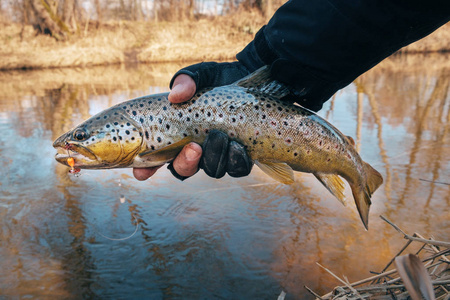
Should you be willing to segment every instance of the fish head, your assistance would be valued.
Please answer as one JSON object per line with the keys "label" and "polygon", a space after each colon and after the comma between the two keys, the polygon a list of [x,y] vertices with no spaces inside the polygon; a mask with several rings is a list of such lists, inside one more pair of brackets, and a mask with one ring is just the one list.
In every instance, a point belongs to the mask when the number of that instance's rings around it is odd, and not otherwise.
{"label": "fish head", "polygon": [[75,166],[73,167],[87,169],[101,169],[125,167],[129,166],[141,148],[143,139],[141,130],[137,122],[120,112],[109,109],[92,117],[59,137],[54,141],[53,146],[58,152],[55,157],[57,161],[65,165],[69,165],[67,159],[70,157],[74,158]]}

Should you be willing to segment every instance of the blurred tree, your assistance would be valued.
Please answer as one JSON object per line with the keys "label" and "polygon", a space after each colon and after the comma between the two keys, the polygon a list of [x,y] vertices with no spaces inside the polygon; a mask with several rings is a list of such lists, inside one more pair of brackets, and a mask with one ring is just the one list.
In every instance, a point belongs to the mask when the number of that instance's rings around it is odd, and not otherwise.
{"label": "blurred tree", "polygon": [[30,23],[42,33],[51,35],[58,40],[64,40],[68,34],[76,32],[78,28],[77,23],[77,19],[82,15],[78,4],[78,0],[23,0],[23,23]]}

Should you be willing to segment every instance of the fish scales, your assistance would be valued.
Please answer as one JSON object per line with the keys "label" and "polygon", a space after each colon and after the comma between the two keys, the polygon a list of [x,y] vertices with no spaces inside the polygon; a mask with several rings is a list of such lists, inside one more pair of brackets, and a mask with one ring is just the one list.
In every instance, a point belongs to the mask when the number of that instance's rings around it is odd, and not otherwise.
{"label": "fish scales", "polygon": [[[215,129],[225,132],[230,138],[244,145],[249,156],[264,172],[283,183],[290,183],[294,182],[292,170],[313,173],[326,188],[342,202],[344,202],[343,184],[338,175],[347,180],[351,187],[363,223],[367,227],[371,194],[383,183],[381,175],[361,159],[354,147],[352,139],[345,136],[328,122],[309,110],[280,100],[284,87],[269,78],[266,70],[260,70],[236,84],[200,91],[191,100],[181,104],[172,104],[167,99],[167,93],[138,98],[118,104],[96,115],[60,137],[54,142],[54,147],[73,150],[75,160],[75,167],[81,168],[153,167],[172,161],[185,144],[192,141],[201,144],[210,130]],[[55,158],[60,162],[67,165],[67,156],[62,152]]]}

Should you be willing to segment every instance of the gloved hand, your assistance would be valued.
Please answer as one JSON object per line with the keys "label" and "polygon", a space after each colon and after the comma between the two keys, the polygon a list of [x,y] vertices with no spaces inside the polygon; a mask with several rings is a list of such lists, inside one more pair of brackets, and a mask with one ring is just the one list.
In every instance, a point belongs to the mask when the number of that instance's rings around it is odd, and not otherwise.
{"label": "gloved hand", "polygon": [[[168,168],[176,178],[183,180],[193,175],[198,171],[199,165],[210,176],[216,178],[222,178],[226,172],[233,177],[239,177],[246,176],[250,173],[253,164],[242,145],[234,141],[229,141],[228,136],[223,132],[212,130],[201,147],[195,143],[191,143],[184,147],[183,149],[173,162],[169,164]],[[169,101],[173,103],[180,103],[188,100],[195,94],[196,90],[203,88],[221,86],[230,84],[244,77],[250,73],[245,66],[238,62],[228,63],[223,63],[207,62],[189,66],[178,71],[173,77],[170,83],[172,90],[169,96]],[[154,174],[159,167],[152,168],[137,168],[133,169],[134,176],[139,180],[145,180]]]}

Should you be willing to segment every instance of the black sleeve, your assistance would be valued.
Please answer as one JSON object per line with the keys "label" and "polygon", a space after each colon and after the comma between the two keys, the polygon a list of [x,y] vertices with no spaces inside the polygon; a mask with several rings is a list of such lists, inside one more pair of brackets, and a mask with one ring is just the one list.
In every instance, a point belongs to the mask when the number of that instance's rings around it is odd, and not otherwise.
{"label": "black sleeve", "polygon": [[297,102],[316,111],[338,90],[349,84],[357,77],[402,47],[422,38],[450,20],[450,1],[445,0],[291,0],[278,9],[268,24],[259,31],[254,40],[236,57],[249,71],[253,71],[265,64],[270,65],[272,74],[275,78],[293,87]]}

